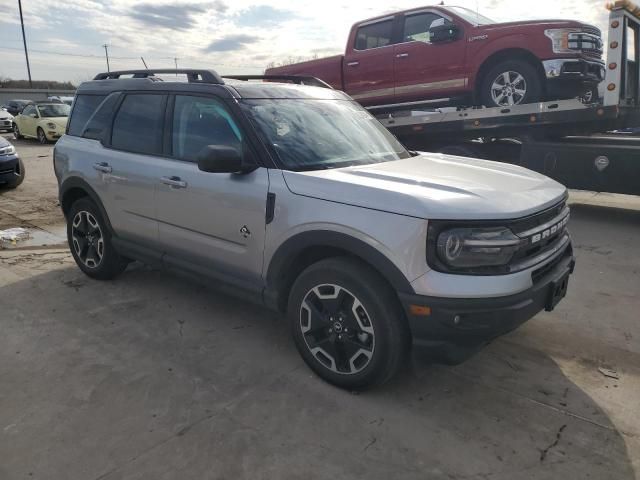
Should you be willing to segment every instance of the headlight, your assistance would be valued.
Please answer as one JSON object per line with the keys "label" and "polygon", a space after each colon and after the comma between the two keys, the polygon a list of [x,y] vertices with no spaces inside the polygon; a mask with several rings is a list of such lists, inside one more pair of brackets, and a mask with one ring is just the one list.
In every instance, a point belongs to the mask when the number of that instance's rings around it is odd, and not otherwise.
{"label": "headlight", "polygon": [[581,31],[577,29],[549,29],[545,31],[545,35],[552,40],[552,48],[554,53],[576,53],[576,50],[569,48],[569,34]]}
{"label": "headlight", "polygon": [[522,245],[523,241],[507,228],[501,227],[494,228],[456,228],[443,231],[437,236],[436,247],[437,260],[451,270],[503,266],[508,264],[517,250]]}
{"label": "headlight", "polygon": [[57,126],[56,124],[52,122],[48,122],[47,125],[48,128],[51,129],[55,130]]}
{"label": "headlight", "polygon": [[13,145],[9,145],[9,146],[1,148],[0,149],[0,156],[2,156],[11,155],[16,153],[15,147]]}

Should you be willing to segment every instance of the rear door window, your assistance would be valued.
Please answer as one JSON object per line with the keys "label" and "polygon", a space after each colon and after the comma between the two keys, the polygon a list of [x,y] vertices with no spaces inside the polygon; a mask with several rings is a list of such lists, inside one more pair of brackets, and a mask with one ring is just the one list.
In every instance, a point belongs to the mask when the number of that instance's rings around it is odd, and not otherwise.
{"label": "rear door window", "polygon": [[82,133],[87,122],[96,110],[100,103],[105,99],[105,95],[91,95],[81,94],[76,97],[75,103],[72,111],[67,134],[75,136],[80,136]]}
{"label": "rear door window", "polygon": [[355,50],[365,50],[382,47],[392,44],[393,19],[387,20],[367,25],[360,27],[357,32]]}
{"label": "rear door window", "polygon": [[106,140],[113,116],[114,110],[120,97],[119,93],[115,92],[108,96],[100,105],[88,122],[82,133],[82,137],[102,141]]}
{"label": "rear door window", "polygon": [[162,149],[162,134],[166,101],[166,95],[158,94],[127,94],[115,117],[112,131],[111,144],[113,148],[131,152],[149,154],[160,154]]}

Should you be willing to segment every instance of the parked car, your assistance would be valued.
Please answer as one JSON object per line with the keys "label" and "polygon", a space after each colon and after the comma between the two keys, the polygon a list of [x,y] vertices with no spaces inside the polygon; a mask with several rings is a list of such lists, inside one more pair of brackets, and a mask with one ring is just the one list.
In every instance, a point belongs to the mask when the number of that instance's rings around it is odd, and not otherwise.
{"label": "parked car", "polygon": [[67,134],[55,145],[54,164],[71,252],[79,268],[90,277],[106,281],[123,272],[131,259],[188,272],[210,284],[287,313],[296,346],[308,365],[322,378],[343,388],[364,388],[388,380],[400,367],[412,344],[456,361],[498,336],[506,333],[545,309],[550,310],[564,297],[574,261],[568,228],[567,188],[548,178],[514,165],[435,154],[409,153],[376,119],[344,93],[320,87],[224,80],[214,72],[183,70],[194,82],[154,81],[153,71],[133,71],[137,78],[123,79],[120,71],[102,74],[79,87]]}
{"label": "parked car", "polygon": [[14,117],[8,111],[4,109],[0,109],[0,131],[12,131],[13,127],[13,121]]}
{"label": "parked car", "polygon": [[0,136],[0,188],[16,188],[22,183],[25,177],[25,171],[23,162],[19,157],[14,146],[7,140],[3,137]]}
{"label": "parked car", "polygon": [[72,106],[74,97],[72,96],[50,96],[49,95],[48,100],[53,101],[64,103],[70,106]]}
{"label": "parked car", "polygon": [[14,135],[16,139],[20,139],[24,137],[36,138],[42,144],[59,139],[65,132],[70,111],[70,106],[63,103],[31,103],[25,107],[21,114],[15,117],[13,124]]}
{"label": "parked car", "polygon": [[408,10],[358,22],[351,29],[345,54],[265,70],[270,75],[309,75],[317,77],[344,91],[365,106],[463,103],[490,106],[508,106],[548,99],[570,98],[584,96],[591,102],[597,99],[597,86],[604,78],[601,32],[598,28],[577,21],[545,20],[498,23],[465,8],[449,6],[434,6]]}
{"label": "parked car", "polygon": [[11,115],[16,116],[22,111],[25,106],[32,102],[31,100],[20,99],[10,100],[5,106],[6,109]]}

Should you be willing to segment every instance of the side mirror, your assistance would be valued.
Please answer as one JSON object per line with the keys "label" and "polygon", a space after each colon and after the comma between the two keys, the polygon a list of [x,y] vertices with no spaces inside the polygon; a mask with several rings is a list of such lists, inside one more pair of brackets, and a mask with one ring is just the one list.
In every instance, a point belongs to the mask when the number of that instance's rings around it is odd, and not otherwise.
{"label": "side mirror", "polygon": [[255,167],[246,165],[243,161],[242,154],[236,148],[222,145],[208,145],[200,151],[197,157],[198,167],[200,171],[211,173],[247,173],[255,169]]}
{"label": "side mirror", "polygon": [[430,39],[431,43],[440,43],[444,42],[457,40],[459,38],[461,31],[457,25],[453,24],[446,25],[440,25],[432,27],[429,31],[430,35]]}
{"label": "side mirror", "polygon": [[38,115],[35,113],[33,113],[29,115],[30,117],[34,118],[38,118]]}

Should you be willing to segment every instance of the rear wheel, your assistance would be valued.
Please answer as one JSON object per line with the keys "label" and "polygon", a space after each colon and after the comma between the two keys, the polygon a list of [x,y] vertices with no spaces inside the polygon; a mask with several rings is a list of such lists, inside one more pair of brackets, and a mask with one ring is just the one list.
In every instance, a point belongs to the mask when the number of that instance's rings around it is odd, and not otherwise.
{"label": "rear wheel", "polygon": [[14,138],[18,140],[19,140],[24,138],[19,129],[18,125],[15,123],[13,124],[13,128]]}
{"label": "rear wheel", "polygon": [[99,280],[106,280],[114,278],[125,270],[128,262],[118,254],[112,243],[112,237],[105,220],[94,202],[87,198],[82,198],[73,204],[67,216],[67,236],[72,255],[78,266],[86,275]]}
{"label": "rear wheel", "polygon": [[301,355],[309,367],[323,379],[339,387],[355,390],[363,389],[386,382],[398,371],[409,350],[409,336],[403,312],[393,291],[375,271],[358,260],[342,257],[321,261],[307,268],[294,283],[289,299],[288,314],[295,343]]}
{"label": "rear wheel", "polygon": [[499,63],[488,71],[482,82],[480,95],[483,105],[490,107],[509,107],[515,105],[539,102],[542,95],[542,88],[541,81],[535,68],[531,65],[525,62],[514,60],[508,60]]}

